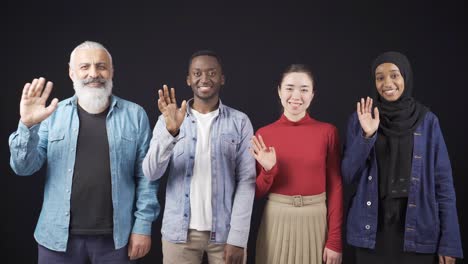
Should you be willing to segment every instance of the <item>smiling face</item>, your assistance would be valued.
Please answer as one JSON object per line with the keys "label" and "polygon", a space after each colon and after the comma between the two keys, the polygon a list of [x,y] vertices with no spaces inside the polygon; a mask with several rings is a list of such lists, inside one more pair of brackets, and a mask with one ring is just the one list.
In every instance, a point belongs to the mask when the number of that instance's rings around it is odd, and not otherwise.
{"label": "smiling face", "polygon": [[216,57],[211,56],[207,55],[202,55],[193,58],[190,65],[188,74],[187,79],[187,84],[191,87],[194,94],[194,99],[204,101],[218,100],[220,88],[224,83],[224,76],[220,65]]}
{"label": "smiling face", "polygon": [[304,117],[309,106],[314,96],[313,89],[313,85],[312,80],[308,74],[303,72],[292,72],[286,74],[283,78],[281,82],[280,87],[278,87],[278,92],[284,111],[285,116],[292,121],[297,121]]}
{"label": "smiling face", "polygon": [[395,64],[391,63],[382,63],[376,68],[375,73],[375,83],[377,91],[380,95],[383,98],[387,101],[391,102],[395,101],[399,99],[403,93],[405,88],[405,82],[403,77],[399,69]]}

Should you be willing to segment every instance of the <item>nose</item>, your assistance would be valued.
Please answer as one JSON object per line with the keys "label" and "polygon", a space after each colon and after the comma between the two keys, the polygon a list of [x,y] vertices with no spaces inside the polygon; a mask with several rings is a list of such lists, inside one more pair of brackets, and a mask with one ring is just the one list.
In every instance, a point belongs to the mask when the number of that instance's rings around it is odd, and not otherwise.
{"label": "nose", "polygon": [[99,74],[97,69],[96,66],[95,67],[94,65],[89,68],[88,76],[94,78],[98,77]]}
{"label": "nose", "polygon": [[209,80],[209,78],[208,73],[202,73],[200,79],[201,82],[204,83],[208,82]]}
{"label": "nose", "polygon": [[384,87],[390,87],[392,83],[392,81],[390,77],[386,77],[384,80]]}
{"label": "nose", "polygon": [[293,89],[292,96],[292,98],[299,98],[301,97],[301,93],[299,89]]}

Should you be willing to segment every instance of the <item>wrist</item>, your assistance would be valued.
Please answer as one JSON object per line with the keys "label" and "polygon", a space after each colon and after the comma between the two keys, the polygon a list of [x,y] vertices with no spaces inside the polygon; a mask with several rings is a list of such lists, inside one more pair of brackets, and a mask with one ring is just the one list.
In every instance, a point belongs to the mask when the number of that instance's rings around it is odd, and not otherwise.
{"label": "wrist", "polygon": [[23,123],[23,125],[24,125],[28,128],[30,128],[35,125],[35,123],[26,121],[24,119],[20,119],[21,123]]}

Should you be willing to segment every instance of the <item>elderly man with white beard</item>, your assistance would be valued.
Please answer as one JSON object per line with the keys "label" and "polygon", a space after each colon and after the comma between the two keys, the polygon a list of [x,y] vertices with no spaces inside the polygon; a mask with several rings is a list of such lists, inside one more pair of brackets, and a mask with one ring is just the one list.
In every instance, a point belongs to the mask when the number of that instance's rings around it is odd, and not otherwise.
{"label": "elderly man with white beard", "polygon": [[42,78],[35,79],[24,86],[20,104],[20,119],[17,131],[10,136],[9,142],[11,154],[10,165],[17,175],[27,176],[35,174],[43,165],[47,163],[43,204],[34,235],[38,245],[38,264],[70,263],[74,264],[95,263],[131,263],[147,254],[151,246],[151,225],[159,213],[159,206],[156,195],[159,182],[149,182],[144,176],[141,165],[147,151],[151,136],[148,118],[143,108],[136,104],[122,99],[112,94],[113,65],[111,56],[105,47],[96,42],[86,41],[76,47],[70,55],[69,72],[76,94],[72,97],[59,102],[55,97],[47,107],[46,102],[52,90],[53,83]]}

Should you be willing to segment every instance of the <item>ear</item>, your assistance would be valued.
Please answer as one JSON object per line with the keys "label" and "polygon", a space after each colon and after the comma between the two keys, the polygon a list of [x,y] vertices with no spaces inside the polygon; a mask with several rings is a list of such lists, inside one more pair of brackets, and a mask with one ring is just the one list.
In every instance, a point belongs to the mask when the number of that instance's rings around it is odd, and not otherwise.
{"label": "ear", "polygon": [[191,86],[190,77],[188,74],[186,80],[187,86]]}
{"label": "ear", "polygon": [[281,99],[281,94],[280,89],[281,89],[279,85],[278,84],[277,90],[279,98]]}
{"label": "ear", "polygon": [[74,73],[70,65],[69,66],[69,76],[72,81],[74,80]]}
{"label": "ear", "polygon": [[224,74],[222,75],[221,76],[221,85],[224,85],[225,83],[225,78]]}

